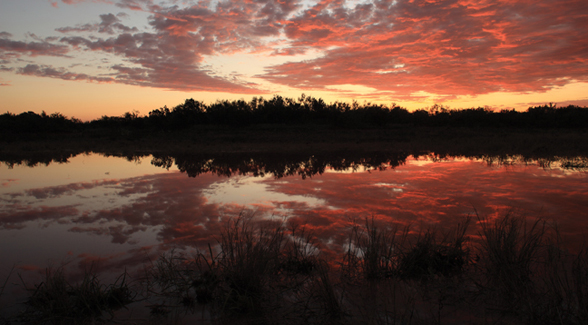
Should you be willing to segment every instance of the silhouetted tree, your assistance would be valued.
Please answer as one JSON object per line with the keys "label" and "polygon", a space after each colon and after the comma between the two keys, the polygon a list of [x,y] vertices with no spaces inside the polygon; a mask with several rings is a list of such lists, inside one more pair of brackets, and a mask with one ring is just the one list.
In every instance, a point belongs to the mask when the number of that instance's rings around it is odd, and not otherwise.
{"label": "silhouetted tree", "polygon": [[411,112],[395,104],[389,106],[365,102],[361,104],[356,101],[349,103],[336,101],[327,105],[322,99],[302,94],[297,100],[277,95],[268,100],[261,97],[255,97],[249,102],[242,100],[219,100],[209,105],[191,98],[170,109],[166,106],[153,110],[146,116],[140,116],[138,111],[127,112],[121,116],[110,117],[106,116],[86,123],[74,118],[69,118],[59,113],[48,114],[44,111],[40,114],[29,111],[16,115],[8,112],[0,116],[0,131],[4,141],[19,139],[35,139],[43,135],[60,136],[74,132],[84,132],[85,136],[94,137],[106,136],[113,137],[135,137],[164,131],[169,132],[196,127],[202,125],[221,125],[235,127],[253,126],[262,124],[277,125],[313,125],[317,127],[330,126],[341,128],[384,128],[401,125],[420,127],[434,126],[439,127],[493,127],[526,128],[588,128],[588,108],[571,105],[559,107],[552,103],[540,106],[529,107],[527,111],[503,110],[495,112],[488,107],[482,107],[462,109],[450,109],[446,106],[436,104],[427,109],[421,109]]}

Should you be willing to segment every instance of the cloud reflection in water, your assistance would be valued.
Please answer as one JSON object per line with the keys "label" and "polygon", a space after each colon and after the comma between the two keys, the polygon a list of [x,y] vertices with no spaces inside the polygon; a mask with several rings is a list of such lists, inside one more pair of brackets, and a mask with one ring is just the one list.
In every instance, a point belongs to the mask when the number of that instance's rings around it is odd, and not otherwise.
{"label": "cloud reflection in water", "polygon": [[[400,224],[452,226],[466,215],[497,216],[513,209],[524,215],[557,221],[564,236],[570,240],[578,240],[580,234],[588,232],[588,186],[586,172],[572,172],[558,168],[546,169],[533,165],[489,166],[483,160],[449,159],[439,162],[408,159],[387,169],[364,171],[361,167],[350,173],[346,167],[337,172],[325,166],[322,173],[277,177],[269,172],[260,177],[234,174],[230,177],[214,175],[210,172],[197,174],[192,177],[177,171],[116,179],[105,179],[27,189],[13,193],[7,186],[0,195],[0,229],[2,246],[12,248],[2,253],[2,263],[44,267],[47,260],[72,259],[80,269],[97,262],[105,268],[122,268],[140,264],[170,248],[204,249],[208,243],[214,244],[225,222],[245,210],[253,211],[260,218],[288,218],[292,222],[302,223],[317,236],[326,251],[340,249],[348,239],[348,229],[354,221],[370,217]],[[51,247],[38,253],[30,251],[22,254],[21,249],[33,250],[42,246]],[[37,245],[26,244],[35,240]]]}

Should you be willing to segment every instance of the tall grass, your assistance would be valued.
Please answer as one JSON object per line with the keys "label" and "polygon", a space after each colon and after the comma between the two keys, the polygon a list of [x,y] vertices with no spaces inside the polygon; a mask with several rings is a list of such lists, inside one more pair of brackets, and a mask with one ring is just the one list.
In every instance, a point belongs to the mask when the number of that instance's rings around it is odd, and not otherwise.
{"label": "tall grass", "polygon": [[494,221],[480,220],[482,240],[480,250],[481,260],[479,264],[485,282],[481,286],[486,302],[489,306],[529,324],[583,324],[588,322],[588,254],[585,248],[575,255],[566,249],[557,226],[548,227],[544,220],[531,221],[522,217],[509,214]]}
{"label": "tall grass", "polygon": [[[207,252],[200,252],[192,260],[172,255],[162,256],[151,271],[150,291],[160,298],[160,302],[152,306],[164,306],[169,309],[181,307],[185,309],[193,305],[183,303],[188,301],[207,307],[210,319],[224,323],[244,323],[261,324],[314,322],[318,319],[335,319],[340,313],[335,291],[331,286],[330,267],[317,256],[318,249],[313,241],[313,236],[303,227],[282,222],[267,221],[261,224],[252,222],[252,217],[243,214],[235,218],[229,219],[222,231],[216,245],[210,246]],[[179,296],[185,297],[178,301]]]}
{"label": "tall grass", "polygon": [[284,231],[281,225],[273,227],[253,229],[249,218],[241,217],[229,220],[225,230],[221,235],[220,242],[220,253],[208,264],[213,266],[211,271],[218,274],[224,281],[216,288],[217,303],[215,307],[223,314],[230,315],[255,315],[255,317],[263,317],[274,302],[276,297],[271,295],[270,288],[279,268],[280,255],[284,247]]}
{"label": "tall grass", "polygon": [[82,324],[105,321],[113,316],[113,312],[124,307],[133,301],[134,295],[127,281],[127,273],[122,274],[112,285],[102,285],[96,275],[91,272],[87,272],[80,283],[71,284],[65,277],[63,270],[61,268],[54,271],[47,269],[45,275],[45,280],[32,288],[27,289],[32,293],[26,302],[27,307],[21,318],[25,323],[52,324]]}
{"label": "tall grass", "polygon": [[525,219],[508,214],[492,223],[487,220],[480,220],[482,240],[481,245],[481,254],[484,258],[482,265],[486,281],[485,286],[494,290],[503,301],[498,302],[509,305],[514,304],[519,308],[528,303],[527,298],[536,294],[532,281],[533,264],[538,260],[541,246],[545,236],[545,223],[539,220],[528,226]]}
{"label": "tall grass", "polygon": [[227,221],[216,242],[210,244],[206,250],[189,257],[172,250],[148,266],[147,276],[142,279],[146,289],[139,297],[124,275],[114,285],[106,286],[99,283],[95,275],[88,274],[80,283],[70,284],[61,271],[47,273],[45,281],[31,289],[31,295],[27,303],[28,319],[40,323],[85,323],[105,320],[108,315],[132,301],[142,299],[151,312],[151,318],[179,324],[185,315],[196,315],[204,323],[233,324],[430,324],[453,323],[468,324],[491,323],[530,324],[585,324],[588,320],[588,251],[584,249],[577,253],[568,252],[558,230],[541,220],[532,221],[511,213],[495,220],[478,218],[478,233],[469,231],[472,218],[466,218],[450,230],[385,224],[373,218],[350,227],[348,245],[335,260],[322,256],[318,239],[304,226],[281,221],[259,220],[243,214]]}
{"label": "tall grass", "polygon": [[364,225],[355,225],[352,229],[348,248],[343,258],[342,273],[349,295],[354,298],[348,301],[346,306],[350,311],[352,321],[373,324],[440,323],[444,304],[457,301],[460,291],[454,286],[459,283],[458,279],[470,264],[470,251],[466,243],[468,239],[465,235],[470,222],[470,217],[456,227],[443,233],[430,228],[413,231],[410,226],[390,225],[379,223],[373,218],[365,221]]}
{"label": "tall grass", "polygon": [[343,270],[344,274],[348,279],[361,278],[370,281],[389,277],[397,273],[398,268],[401,255],[401,248],[406,240],[409,228],[407,227],[401,230],[397,224],[390,227],[379,227],[372,216],[372,220],[366,219],[363,227],[357,224],[352,227],[347,250],[343,259]]}
{"label": "tall grass", "polygon": [[359,276],[369,281],[393,277],[424,280],[433,276],[443,276],[447,277],[461,272],[469,261],[470,253],[468,248],[465,244],[467,240],[465,234],[469,226],[471,218],[466,218],[465,222],[459,224],[454,228],[441,235],[432,229],[423,229],[417,234],[410,235],[410,226],[401,227],[397,224],[392,226],[378,226],[373,218],[365,221],[365,226],[354,225],[347,250],[343,258],[344,273],[349,277],[355,277]]}

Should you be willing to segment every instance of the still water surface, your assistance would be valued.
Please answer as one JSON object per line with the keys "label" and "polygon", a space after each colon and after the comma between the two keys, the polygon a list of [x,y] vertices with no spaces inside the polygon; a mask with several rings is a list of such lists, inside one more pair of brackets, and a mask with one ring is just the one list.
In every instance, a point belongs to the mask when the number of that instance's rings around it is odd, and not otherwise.
{"label": "still water surface", "polygon": [[88,268],[117,272],[145,264],[170,249],[193,250],[205,248],[208,243],[214,244],[225,221],[242,213],[254,213],[257,218],[284,218],[305,224],[323,244],[327,252],[339,250],[349,238],[349,228],[354,222],[373,217],[381,221],[438,227],[453,226],[467,216],[494,217],[510,212],[533,218],[539,218],[558,223],[564,238],[572,245],[579,245],[588,231],[588,174],[585,169],[564,168],[558,162],[550,165],[531,161],[502,164],[489,164],[487,159],[416,157],[409,156],[399,162],[378,164],[378,169],[355,163],[352,167],[331,167],[327,164],[317,173],[300,173],[306,166],[289,176],[230,169],[226,172],[189,172],[185,162],[149,156],[133,159],[107,157],[97,154],[86,154],[73,157],[66,163],[52,163],[33,167],[2,164],[0,171],[0,274],[5,275],[13,268],[23,275],[40,276],[45,268],[65,266],[81,272]]}

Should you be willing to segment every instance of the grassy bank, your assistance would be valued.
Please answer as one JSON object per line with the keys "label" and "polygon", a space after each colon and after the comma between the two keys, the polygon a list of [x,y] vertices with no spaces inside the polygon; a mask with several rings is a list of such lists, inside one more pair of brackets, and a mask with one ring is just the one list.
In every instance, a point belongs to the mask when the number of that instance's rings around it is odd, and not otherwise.
{"label": "grassy bank", "polygon": [[[126,274],[110,285],[100,284],[95,275],[89,274],[79,283],[69,283],[61,272],[47,272],[45,281],[32,287],[21,320],[28,323],[47,323],[58,324],[107,322],[126,323],[183,323],[254,324],[476,324],[484,323],[517,324],[584,324],[588,319],[588,254],[585,250],[569,252],[563,244],[556,228],[541,221],[507,215],[497,220],[462,218],[459,224],[445,231],[380,223],[376,220],[367,220],[350,228],[348,245],[334,253],[301,225],[241,216],[227,221],[215,244],[191,257],[171,251],[145,267],[145,271],[132,279]],[[141,306],[146,311],[141,317],[125,314],[123,306]]]}

